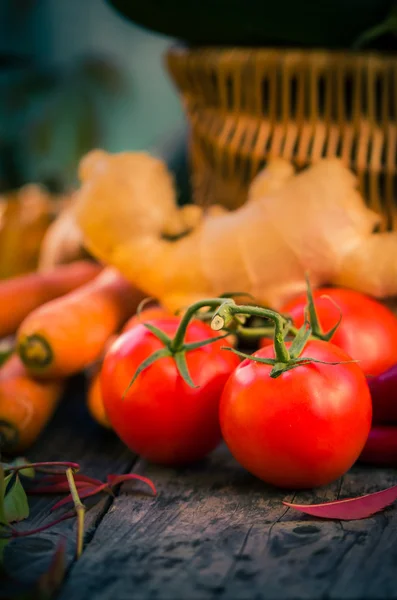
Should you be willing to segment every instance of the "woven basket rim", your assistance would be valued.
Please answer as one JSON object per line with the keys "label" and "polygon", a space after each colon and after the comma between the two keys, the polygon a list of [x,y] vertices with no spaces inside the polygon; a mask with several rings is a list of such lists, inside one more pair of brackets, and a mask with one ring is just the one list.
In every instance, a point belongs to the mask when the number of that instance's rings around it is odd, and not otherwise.
{"label": "woven basket rim", "polygon": [[327,59],[331,57],[336,59],[353,60],[379,60],[383,62],[394,62],[397,58],[397,51],[362,50],[342,49],[311,48],[266,46],[246,46],[242,47],[222,46],[190,46],[186,45],[181,42],[176,42],[167,49],[166,55],[174,57],[185,57],[226,58],[229,60],[234,59],[238,61],[245,59],[249,56],[255,55],[260,56],[275,56],[276,54],[282,57],[304,57],[316,59]]}

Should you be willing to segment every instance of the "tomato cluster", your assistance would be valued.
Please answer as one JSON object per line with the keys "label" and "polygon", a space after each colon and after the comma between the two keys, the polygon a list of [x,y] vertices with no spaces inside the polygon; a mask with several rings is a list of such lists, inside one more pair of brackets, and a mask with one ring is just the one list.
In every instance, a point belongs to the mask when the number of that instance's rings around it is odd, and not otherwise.
{"label": "tomato cluster", "polygon": [[[180,329],[181,319],[157,308],[132,319],[107,353],[102,367],[101,384],[105,411],[114,430],[132,451],[151,461],[168,465],[177,465],[202,459],[218,445],[222,437],[233,455],[242,466],[265,482],[285,488],[310,488],[331,482],[346,472],[360,456],[371,432],[372,402],[368,376],[380,376],[397,362],[397,318],[380,303],[350,290],[324,289],[313,293],[320,331],[314,333],[296,358],[293,343],[284,344],[284,352],[292,354],[280,367],[278,350],[264,339],[259,350],[242,361],[226,339],[218,339],[201,346],[201,342],[217,335],[209,324],[195,318],[186,325],[182,347],[173,348],[172,341]],[[304,329],[306,296],[287,305],[282,312],[291,316],[294,327]],[[329,342],[321,338],[341,317],[341,323]],[[131,377],[139,373],[131,386]],[[152,361],[153,354],[160,358]]]}

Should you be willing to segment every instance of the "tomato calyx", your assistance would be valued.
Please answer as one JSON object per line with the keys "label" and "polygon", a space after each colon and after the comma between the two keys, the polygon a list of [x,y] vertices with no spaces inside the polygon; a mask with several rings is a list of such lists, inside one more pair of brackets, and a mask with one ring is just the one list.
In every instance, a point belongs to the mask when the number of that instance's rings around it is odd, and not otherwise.
{"label": "tomato calyx", "polygon": [[[310,339],[315,340],[330,341],[338,328],[342,320],[342,313],[339,307],[333,299],[326,295],[322,295],[321,298],[326,298],[335,306],[339,313],[339,319],[329,331],[324,332],[320,324],[313,296],[311,284],[308,276],[306,275],[307,303],[305,319],[310,322],[311,332]],[[238,326],[238,334],[243,338],[249,340],[255,340],[263,338],[273,338],[274,334],[274,326],[244,327]],[[290,316],[286,314],[282,315],[286,321],[285,327],[287,328],[286,336],[291,340],[295,338],[299,330],[294,325]]]}
{"label": "tomato calyx", "polygon": [[309,316],[310,323],[312,330],[312,335],[316,338],[325,341],[330,341],[333,336],[338,328],[342,320],[342,313],[339,307],[335,301],[329,296],[326,295],[320,296],[328,299],[335,306],[339,312],[339,318],[336,324],[327,332],[323,332],[318,316],[313,296],[312,288],[309,277],[306,274],[307,300],[307,309]]}
{"label": "tomato calyx", "polygon": [[357,362],[355,361],[348,361],[328,362],[309,357],[300,357],[303,351],[312,334],[312,327],[307,315],[304,323],[301,328],[297,330],[291,345],[287,349],[286,338],[290,332],[291,328],[290,320],[282,315],[273,310],[259,307],[238,305],[225,300],[215,312],[211,324],[211,328],[215,330],[220,330],[228,327],[236,317],[242,316],[253,316],[271,320],[274,324],[274,330],[273,337],[275,358],[265,358],[246,354],[235,349],[225,347],[224,350],[231,351],[244,359],[248,359],[256,362],[268,365],[273,367],[270,373],[270,378],[277,378],[285,372],[302,365],[312,363],[317,363],[333,365],[342,364],[345,362]]}
{"label": "tomato calyx", "polygon": [[[216,309],[225,300],[233,300],[239,297],[247,298],[254,301],[254,297],[250,293],[244,292],[231,292],[221,294],[218,298],[218,304],[214,307],[215,306],[209,307],[211,306],[206,307],[206,310],[200,310],[195,314],[195,318],[204,322],[210,323],[215,313],[214,308]],[[234,319],[225,330],[226,330],[230,333],[232,333],[239,329],[239,334],[241,326],[245,324],[246,318],[242,315],[237,315]],[[251,331],[252,328],[248,329]]]}
{"label": "tomato calyx", "polygon": [[[204,308],[215,309],[224,301],[222,298],[213,298],[200,301],[188,307],[185,312],[180,321],[173,339],[153,323],[145,322],[141,323],[163,344],[163,348],[155,351],[142,362],[137,369],[123,395],[123,399],[139,375],[146,369],[158,360],[168,357],[173,358],[178,372],[183,379],[190,387],[194,388],[198,387],[191,378],[186,359],[187,353],[226,338],[231,333],[228,331],[221,335],[200,340],[196,342],[186,343],[185,337],[188,326],[192,319],[196,318],[196,313]],[[231,298],[227,300],[234,305],[234,301]]]}

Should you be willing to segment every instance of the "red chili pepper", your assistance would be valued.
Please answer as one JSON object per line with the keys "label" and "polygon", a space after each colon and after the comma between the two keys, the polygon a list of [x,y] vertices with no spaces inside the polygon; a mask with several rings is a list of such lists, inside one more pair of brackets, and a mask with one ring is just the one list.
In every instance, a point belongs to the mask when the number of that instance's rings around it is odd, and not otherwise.
{"label": "red chili pepper", "polygon": [[372,427],[372,428],[364,448],[358,460],[361,462],[378,466],[395,467],[397,466],[397,426],[385,426],[380,425]]}
{"label": "red chili pepper", "polygon": [[377,377],[368,377],[368,383],[370,388],[373,406],[373,423],[378,424],[397,424],[397,364],[392,367]]}

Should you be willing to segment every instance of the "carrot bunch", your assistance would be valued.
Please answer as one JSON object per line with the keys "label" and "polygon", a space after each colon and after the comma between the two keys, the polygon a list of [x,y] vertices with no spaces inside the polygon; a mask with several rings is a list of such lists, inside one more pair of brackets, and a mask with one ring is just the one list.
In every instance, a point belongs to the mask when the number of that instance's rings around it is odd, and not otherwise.
{"label": "carrot bunch", "polygon": [[113,268],[104,268],[90,261],[79,261],[68,265],[58,266],[45,273],[33,273],[0,282],[0,335],[0,339],[11,335],[15,336],[15,351],[0,368],[0,450],[6,453],[13,453],[23,451],[35,441],[52,416],[62,396],[67,378],[81,371],[86,372],[89,380],[87,399],[89,410],[101,425],[109,426],[102,404],[99,379],[101,360],[108,345],[129,319],[134,315],[143,295],[129,283]]}

